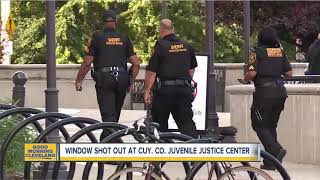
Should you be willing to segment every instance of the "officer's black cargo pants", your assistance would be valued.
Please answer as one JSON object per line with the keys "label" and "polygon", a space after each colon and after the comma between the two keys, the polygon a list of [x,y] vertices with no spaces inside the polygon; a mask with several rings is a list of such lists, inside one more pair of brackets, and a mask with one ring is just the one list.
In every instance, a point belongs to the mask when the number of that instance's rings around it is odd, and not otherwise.
{"label": "officer's black cargo pants", "polygon": [[[257,134],[266,151],[271,154],[275,157],[279,154],[282,147],[277,139],[277,132],[276,130],[279,119],[281,112],[284,108],[286,97],[280,98],[265,98],[254,95],[253,97],[253,101],[251,109],[251,114],[252,126],[254,130]],[[273,165],[266,161],[265,161],[263,162],[267,165]]]}
{"label": "officer's black cargo pants", "polygon": [[191,136],[195,138],[197,137],[196,128],[195,124],[192,118],[193,118],[191,91],[191,88],[186,86],[169,86],[165,87],[162,87],[154,92],[153,96],[152,105],[152,120],[160,125],[159,131],[164,132],[168,130],[168,121],[170,113],[171,113],[177,125],[180,132],[187,135]]}
{"label": "officer's black cargo pants", "polygon": [[[108,72],[96,72],[96,86],[95,84],[97,99],[99,106],[101,117],[103,122],[118,122],[120,115],[121,109],[123,105],[129,83],[129,77],[128,73],[124,72],[119,72],[119,77],[118,75],[117,79]],[[100,140],[101,140],[108,136],[111,132],[112,131],[104,130],[102,134],[101,135]]]}

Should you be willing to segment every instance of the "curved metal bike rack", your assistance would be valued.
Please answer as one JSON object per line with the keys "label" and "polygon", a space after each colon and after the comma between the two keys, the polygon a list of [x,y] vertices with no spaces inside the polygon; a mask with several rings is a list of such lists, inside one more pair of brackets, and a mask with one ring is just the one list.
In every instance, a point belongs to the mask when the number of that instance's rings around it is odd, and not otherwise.
{"label": "curved metal bike rack", "polygon": [[[120,138],[117,136],[127,135],[125,134],[132,135],[133,135],[138,142],[140,142],[139,139],[143,140],[141,141],[145,141],[152,140],[148,138],[144,138],[143,136],[138,136],[140,132],[144,134],[146,131],[146,127],[142,126],[138,132],[137,129],[133,128],[125,129],[120,130],[110,135],[102,140],[101,143],[107,143],[111,141],[113,140],[111,139]],[[159,136],[162,141],[172,143],[173,141],[173,139],[182,141],[193,140],[193,138],[187,135],[183,134],[178,134],[170,132],[167,132],[163,133],[159,133]],[[92,164],[92,162],[87,162],[83,173],[83,179],[88,179],[88,176],[87,176],[90,171],[85,168],[91,168]],[[117,167],[116,171],[120,170],[120,169],[124,168],[125,165],[127,165],[127,167],[132,167],[132,163],[124,162]],[[190,167],[188,164],[188,162],[182,162],[184,168],[186,173],[187,174],[190,169]],[[100,165],[98,168],[98,172],[100,169]],[[103,171],[103,167],[102,166],[101,171]],[[174,137],[174,138],[171,137],[175,136]],[[86,175],[85,173],[86,171]]]}
{"label": "curved metal bike rack", "polygon": [[[2,180],[4,176],[3,169],[5,152],[9,145],[11,141],[18,132],[27,125],[31,123],[35,125],[39,133],[43,131],[42,127],[40,125],[37,121],[41,119],[48,118],[48,120],[52,122],[53,123],[58,121],[52,118],[64,118],[69,117],[71,116],[59,113],[42,113],[27,118],[19,123],[10,133],[6,138],[1,147],[0,160],[0,177]],[[70,137],[67,131],[63,128],[60,129],[60,130],[65,137]],[[26,109],[24,108],[15,108],[18,109]],[[12,114],[12,113],[13,112],[9,113]],[[14,110],[16,109],[11,109]]]}
{"label": "curved metal bike rack", "polygon": [[38,109],[32,108],[21,108],[17,107],[19,108],[11,108],[6,111],[5,111],[1,113],[0,114],[0,121],[6,117],[10,116],[11,115],[20,114],[25,117],[26,117],[26,118],[31,116],[31,114],[38,114],[44,112]]}
{"label": "curved metal bike rack", "polygon": [[13,108],[17,108],[17,106],[5,104],[0,104],[0,110],[8,110]]}
{"label": "curved metal bike rack", "polygon": [[[37,109],[31,108],[22,108],[16,107],[12,105],[7,105],[1,104],[1,108],[4,109],[8,109],[0,114],[0,123],[7,117],[11,115],[20,114],[24,117],[27,118],[31,116],[31,114],[37,114],[43,112],[43,111]],[[4,174],[3,169],[3,163],[5,151],[7,147],[5,145],[6,141],[5,140],[1,146],[0,153],[0,179],[3,179]],[[38,122],[34,122],[33,124],[39,133],[40,132],[44,130]],[[10,136],[10,134],[6,137]]]}
{"label": "curved metal bike rack", "polygon": [[[0,151],[0,179],[3,179],[4,175],[4,159],[6,151],[12,140],[20,130],[30,124],[33,124],[39,133],[38,137],[34,142],[36,143],[47,142],[46,137],[53,131],[57,129],[61,132],[67,143],[73,143],[75,142],[84,135],[87,135],[92,143],[98,143],[97,138],[93,135],[92,131],[101,129],[104,130],[108,130],[113,133],[103,139],[100,143],[107,143],[113,140],[113,137],[124,135],[125,132],[129,133],[139,142],[142,140],[146,140],[149,138],[142,135],[146,130],[146,129],[143,125],[139,131],[134,128],[129,128],[125,125],[114,123],[102,123],[99,121],[94,119],[82,117],[72,117],[65,114],[52,112],[46,113],[38,109],[30,108],[22,108],[11,105],[0,104],[0,124],[6,117],[18,114],[22,115],[25,119],[21,120],[16,126],[8,135],[3,142]],[[260,155],[262,158],[266,158],[272,161],[284,180],[291,180],[290,176],[278,160],[270,154],[264,151],[260,151]],[[186,142],[187,143],[191,143],[195,141],[199,143],[199,140],[186,135],[180,134],[182,136],[177,136],[173,139]],[[94,162],[87,162],[84,168],[82,179],[88,179],[92,166]],[[70,137],[68,131],[63,126],[73,124],[79,127],[81,129]],[[59,170],[61,162],[55,162],[53,167],[52,178],[57,179],[59,174]],[[98,168],[97,179],[102,179],[104,172],[104,162],[98,162]],[[76,166],[76,162],[70,162],[70,166],[67,178],[72,179],[74,175]],[[31,162],[25,162],[24,177],[26,179],[30,179],[30,173]],[[159,133],[161,139],[163,140],[167,139],[166,142],[175,142],[170,139],[174,133],[167,133]],[[52,124],[44,130],[37,120],[48,119]],[[49,162],[45,162],[41,174],[41,178],[46,178],[49,167]],[[132,162],[125,162],[118,164],[117,169],[132,166]],[[214,140],[210,139],[201,139],[200,143],[206,143]]]}
{"label": "curved metal bike rack", "polygon": [[[111,141],[112,141],[113,138],[114,140],[113,136],[121,135],[125,132],[135,132],[137,131],[133,128],[129,128],[131,129],[124,128],[126,129],[119,130],[108,136],[104,138],[101,142],[102,143],[107,143]],[[91,168],[93,164],[93,162],[87,162],[84,169],[82,177],[82,179],[86,180],[89,178],[89,174],[91,170]],[[103,162],[98,162],[98,172],[97,179],[100,180],[103,178],[104,164]],[[132,163],[128,163],[122,162],[123,163],[119,164],[116,170],[116,171],[121,169],[124,168],[125,165],[127,165],[127,167],[132,167]],[[139,137],[142,139],[144,137],[140,136],[136,138],[140,138]],[[70,173],[74,173],[72,172],[70,171]]]}
{"label": "curved metal bike rack", "polygon": [[[69,139],[68,139],[67,143],[73,143],[81,137],[89,132],[96,130],[103,129],[122,129],[127,128],[127,126],[120,124],[108,122],[103,122],[105,123],[97,123],[82,129],[75,134]],[[57,179],[58,177],[58,173],[61,162],[56,162],[54,166],[52,175],[52,179]],[[75,165],[76,167],[76,162],[70,162],[69,172],[68,175],[67,179],[72,179],[74,175]],[[98,171],[98,174],[97,179],[99,179],[103,177],[103,171]],[[98,163],[98,166],[103,168],[104,165],[102,161],[101,163]]]}
{"label": "curved metal bike rack", "polygon": [[274,163],[273,166],[274,164],[276,168],[279,172],[284,180],[291,180],[291,179],[288,173],[284,168],[281,163],[280,163],[278,159],[277,159],[269,153],[265,151],[261,150],[260,152],[260,156],[263,158],[266,158],[270,160]]}
{"label": "curved metal bike rack", "polygon": [[[21,108],[10,105],[2,105],[0,106],[4,109],[9,109],[1,113],[0,114],[0,123],[7,117],[13,115],[20,114],[24,117],[27,118],[31,116],[31,114],[38,114],[44,112],[42,111],[37,109],[31,108]],[[37,132],[41,132],[44,130],[38,122],[33,122],[33,124],[36,128],[39,131]]]}
{"label": "curved metal bike rack", "polygon": [[[35,143],[39,143],[42,142],[47,135],[56,129],[63,127],[65,125],[71,124],[75,124],[77,126],[81,129],[87,127],[82,123],[91,124],[99,123],[99,121],[90,118],[78,117],[70,117],[56,122],[52,124],[48,127],[39,135],[35,141]],[[45,179],[48,169],[49,165],[49,162],[45,162],[44,165],[44,167],[40,178],[43,179]],[[25,179],[31,178],[30,177],[30,173],[26,174],[28,172],[30,172],[30,168],[31,164],[30,162],[26,162],[25,166]],[[87,134],[92,143],[96,143],[98,142],[96,138],[92,133],[92,132],[87,133]],[[70,137],[68,137],[68,139],[66,138],[67,141]]]}

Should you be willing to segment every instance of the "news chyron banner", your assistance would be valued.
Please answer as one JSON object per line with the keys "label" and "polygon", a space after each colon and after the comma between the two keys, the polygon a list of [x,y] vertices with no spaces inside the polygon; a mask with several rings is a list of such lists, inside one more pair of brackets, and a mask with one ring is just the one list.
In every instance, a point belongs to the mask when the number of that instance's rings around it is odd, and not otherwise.
{"label": "news chyron banner", "polygon": [[170,161],[174,162],[189,161],[202,161],[206,162],[211,161],[220,161],[218,162],[227,161],[229,162],[234,161],[240,162],[249,161],[260,161],[260,145],[256,143],[251,144],[237,143],[221,143],[211,144],[199,143],[195,144],[187,143],[165,143],[147,144],[135,143],[137,144],[129,143],[112,143],[108,144],[90,143],[84,144],[25,144],[25,161],[32,161],[36,162],[43,161],[131,161],[135,162],[142,161]]}

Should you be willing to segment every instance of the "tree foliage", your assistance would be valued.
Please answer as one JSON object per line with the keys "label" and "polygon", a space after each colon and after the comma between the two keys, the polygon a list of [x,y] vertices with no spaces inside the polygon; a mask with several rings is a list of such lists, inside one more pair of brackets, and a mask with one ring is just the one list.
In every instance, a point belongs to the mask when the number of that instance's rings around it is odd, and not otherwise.
{"label": "tree foliage", "polygon": [[106,8],[104,3],[97,1],[88,1],[82,0],[80,1],[69,1],[62,6],[56,13],[56,17],[57,21],[56,26],[57,48],[56,50],[57,54],[57,59],[59,63],[80,63],[84,54],[84,45],[89,38],[93,31],[97,30],[97,27],[99,27],[101,16],[99,12],[101,12]]}
{"label": "tree foliage", "polygon": [[44,30],[45,24],[45,6],[44,2],[40,1],[36,2],[13,1],[13,6],[12,4],[13,9],[14,17],[17,24],[17,32],[15,33],[14,46],[14,51],[13,58],[14,62],[25,63],[43,63],[45,56],[45,28]]}
{"label": "tree foliage", "polygon": [[127,25],[122,25],[131,38],[134,44],[135,49],[138,55],[144,60],[145,60],[149,57],[151,53],[155,43],[158,38],[159,31],[158,29],[161,12],[161,5],[159,1],[131,1],[128,5],[128,10],[124,12],[120,15],[124,18],[123,19],[122,23]]}
{"label": "tree foliage", "polygon": [[[98,13],[105,9],[104,4],[98,1],[90,2],[83,0],[77,1],[62,1],[56,3],[56,44],[57,42],[56,51],[57,61],[60,63],[75,63],[80,62],[83,55],[84,42],[89,39],[90,33],[96,29],[100,19],[100,14]],[[13,61],[19,63],[44,63],[46,55],[45,28],[45,1],[33,1],[29,2],[25,1],[13,1],[13,11],[15,15],[17,23],[17,31],[14,43],[14,52]]]}
{"label": "tree foliage", "polygon": [[[76,1],[56,1],[56,55],[58,63],[80,63],[84,54],[84,45],[94,31],[101,29],[101,13],[109,8],[114,9],[119,15],[117,26],[119,31],[126,33],[130,36],[134,44],[136,51],[143,61],[147,61],[150,56],[156,40],[159,39],[159,21],[161,17],[161,1],[140,0],[132,1],[119,1],[105,0],[91,1],[80,0]],[[14,54],[13,59],[15,63],[45,63],[46,56],[45,37],[45,5],[44,1],[34,1],[30,2],[22,1],[13,1],[13,10],[17,26],[17,32],[15,36],[14,47]],[[187,1],[183,2],[175,1],[168,1],[168,16],[173,20],[178,36],[188,42],[199,52],[205,52],[205,30],[204,1]],[[221,23],[215,31],[217,49],[215,55],[219,61],[227,61],[232,62],[237,61],[241,61],[241,36],[237,36],[237,31],[227,24],[225,25]]]}
{"label": "tree foliage", "polygon": [[310,45],[315,39],[320,31],[320,2],[310,1],[287,1],[271,2],[265,1],[263,2],[252,2],[252,9],[254,9],[254,25],[257,27],[266,25],[270,25],[274,27],[279,31],[282,38],[292,44],[295,44],[296,38],[300,38],[303,44],[302,49],[305,53]]}
{"label": "tree foliage", "polygon": [[[141,0],[130,1],[120,0],[116,1],[110,0],[98,0],[94,1],[78,0],[76,1],[56,1],[56,54],[58,63],[80,63],[84,54],[84,45],[95,31],[101,29],[101,13],[109,8],[115,10],[118,15],[117,27],[119,31],[127,34],[131,37],[136,51],[143,61],[147,61],[150,56],[156,40],[159,39],[159,21],[161,17],[161,1]],[[315,36],[320,30],[319,14],[320,6],[320,2],[283,2],[255,1],[251,3],[251,25],[252,39],[255,39],[254,35],[265,25],[272,25],[278,30],[282,40],[288,41],[283,43],[290,51],[289,56],[294,57],[294,48],[295,38],[300,37],[304,44],[304,50],[311,43]],[[14,54],[13,59],[15,63],[45,63],[46,56],[45,37],[45,1],[13,1],[12,4],[14,16],[17,26],[14,43]],[[243,1],[216,1],[215,6],[215,60],[219,62],[243,62]],[[205,52],[205,5],[204,1],[182,1],[173,0],[167,1],[168,9],[168,17],[172,19],[177,33],[180,38],[187,41],[199,52]]]}

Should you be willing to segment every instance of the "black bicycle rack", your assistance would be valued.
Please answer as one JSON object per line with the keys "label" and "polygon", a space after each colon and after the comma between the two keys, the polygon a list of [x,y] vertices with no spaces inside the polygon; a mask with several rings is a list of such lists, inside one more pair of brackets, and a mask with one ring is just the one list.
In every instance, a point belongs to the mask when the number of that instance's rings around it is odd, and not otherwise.
{"label": "black bicycle rack", "polygon": [[[0,144],[0,180],[4,179],[4,162],[7,149],[10,144],[14,138],[22,129],[31,124],[34,126],[38,133],[36,140],[32,143],[45,143],[49,142],[47,138],[49,134],[58,129],[67,143],[71,143],[75,142],[84,135],[87,135],[92,143],[99,143],[99,142],[92,132],[97,129],[111,129],[111,132],[116,132],[115,130],[127,129],[127,126],[121,124],[113,123],[102,123],[98,120],[82,117],[72,117],[66,114],[59,113],[53,112],[44,112],[38,109],[32,108],[17,107],[12,105],[0,104],[0,123],[6,120],[9,116],[19,115],[22,117],[20,122],[13,128],[3,140],[2,144]],[[43,162],[41,167],[42,172],[39,178],[43,179],[47,178],[50,162]],[[31,179],[31,162],[25,162],[24,173],[24,179]],[[78,126],[80,130],[72,136],[69,133],[64,127],[66,125],[70,125],[71,124]],[[58,179],[59,169],[61,162],[56,162],[53,167],[52,176],[53,179]],[[93,162],[89,162],[85,167],[83,175],[83,179],[88,179]],[[68,175],[68,180],[74,176],[76,166],[76,162],[70,162],[70,165]],[[98,170],[97,179],[102,179],[103,175],[104,163],[100,162],[98,164]],[[51,124],[45,128],[46,127],[41,126],[39,121],[44,119],[49,120]]]}
{"label": "black bicycle rack", "polygon": [[[12,116],[16,115],[20,115],[19,121],[3,140],[0,146],[0,180],[4,179],[4,162],[7,149],[14,138],[22,129],[29,125],[33,125],[37,131],[38,135],[35,141],[29,143],[45,143],[50,142],[48,136],[53,132],[58,130],[62,135],[66,143],[76,143],[82,136],[87,136],[92,143],[100,143],[100,141],[94,136],[93,131],[98,130],[108,130],[113,133],[112,136],[117,136],[117,134],[122,134],[126,131],[134,132],[134,128],[128,129],[128,127],[122,124],[101,122],[94,119],[82,117],[71,117],[70,115],[54,112],[44,112],[38,109],[18,107],[11,105],[0,104],[0,124]],[[45,179],[46,177],[54,179],[60,179],[59,172],[62,162],[43,162],[39,179]],[[261,157],[267,157],[272,159],[276,162],[275,165],[279,171],[284,180],[288,180],[291,178],[281,164],[271,155],[261,150]],[[90,171],[94,162],[87,162],[83,170],[82,179],[88,179],[89,177]],[[76,166],[76,162],[69,162],[70,164],[66,179],[71,179],[74,177]],[[24,173],[24,179],[31,179],[31,162],[25,162]],[[97,179],[102,179],[104,174],[104,162],[98,162],[98,166]],[[70,136],[69,132],[65,129],[65,125],[76,125],[80,130]],[[38,122],[45,119],[51,123],[45,127]],[[123,162],[118,168],[124,168],[124,166],[130,167],[133,163]],[[48,177],[50,163],[53,164],[52,177]],[[101,143],[106,143],[111,141],[111,135],[101,141]],[[189,136],[182,135],[181,141],[191,140]],[[165,134],[160,133],[160,138],[165,139],[170,133]],[[136,140],[138,139],[145,138],[138,134],[133,135]],[[142,127],[139,131],[143,133],[146,130]],[[203,142],[208,142],[204,138]],[[170,143],[170,140],[165,141]]]}

